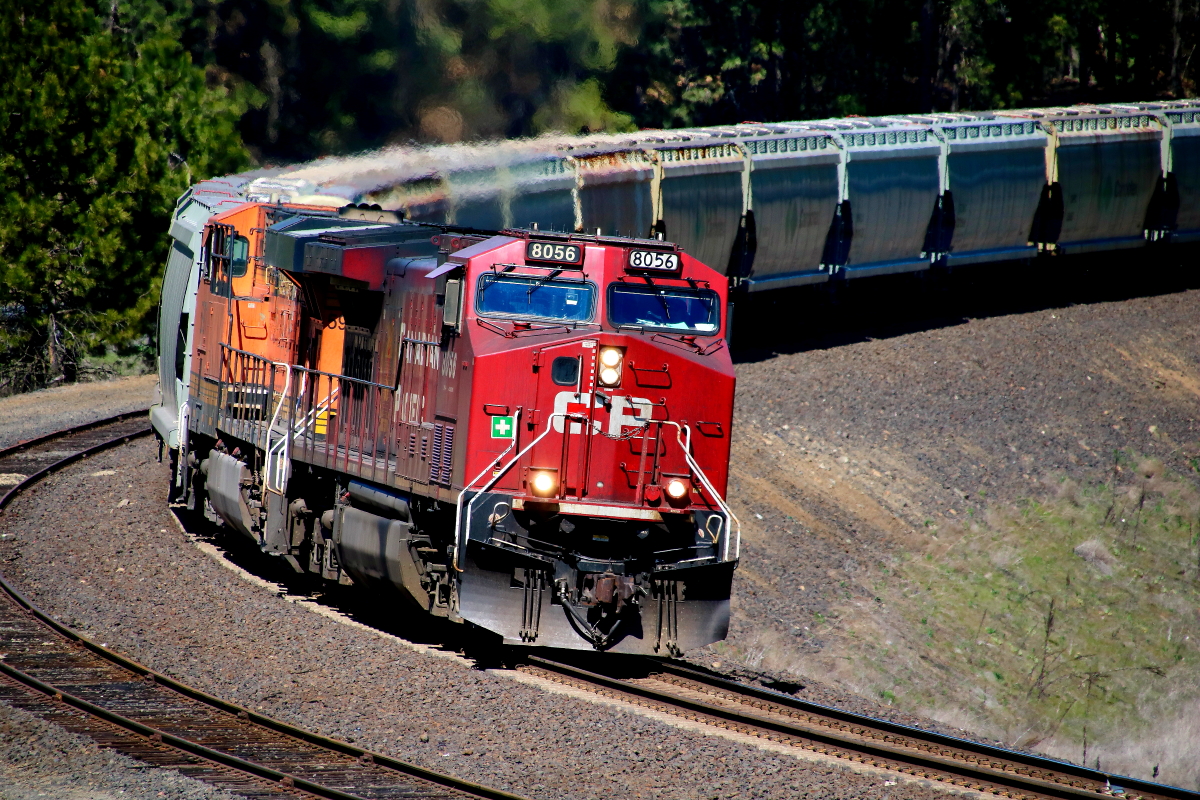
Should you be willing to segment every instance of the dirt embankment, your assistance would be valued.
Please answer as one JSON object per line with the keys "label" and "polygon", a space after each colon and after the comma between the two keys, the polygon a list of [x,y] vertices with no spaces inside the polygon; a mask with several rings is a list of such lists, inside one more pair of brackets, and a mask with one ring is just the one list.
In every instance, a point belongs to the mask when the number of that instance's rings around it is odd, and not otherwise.
{"label": "dirt embankment", "polygon": [[[1200,290],[1176,290],[1123,300],[1045,307],[983,318],[891,322],[885,337],[849,336],[835,345],[775,353],[742,341],[731,494],[744,526],[743,560],[736,579],[732,635],[710,655],[775,670],[787,670],[1014,743],[1047,747],[1079,761],[1078,741],[1052,742],[1069,726],[1031,733],[991,695],[972,711],[950,688],[999,671],[968,655],[920,609],[940,584],[984,578],[954,559],[989,545],[983,534],[1004,528],[1013,562],[1022,558],[1020,503],[1056,496],[1055,488],[1065,475],[1099,495],[1108,480],[1110,493],[1138,485],[1134,465],[1147,459],[1161,461],[1190,498],[1200,457]],[[1170,506],[1164,514],[1182,526],[1165,557],[1178,587],[1156,590],[1175,594],[1186,611],[1198,565],[1186,563],[1191,511]],[[1173,645],[1200,622],[1200,613],[1185,613],[1172,632],[1166,611],[1162,633]],[[1172,693],[1177,671],[1147,680],[1143,701]],[[1062,535],[1066,554],[1090,534],[1070,518]],[[1088,518],[1102,536],[1128,528],[1127,520]],[[1142,762],[1112,765],[1149,777],[1157,755],[1141,755]],[[977,589],[964,591],[962,613],[987,611]],[[1038,597],[1049,592],[1038,575],[1013,578]],[[981,641],[994,629],[982,621],[978,644],[1019,650],[1022,643]],[[1175,663],[1194,664],[1197,637],[1190,638]],[[1060,606],[1058,628],[1048,626],[1047,643],[1070,623]],[[912,645],[945,645],[948,657]],[[1119,514],[1127,500],[1123,493],[1108,505]],[[1080,520],[1091,501],[1073,499]],[[899,680],[900,673],[926,676],[912,684]],[[923,563],[948,566],[935,577]],[[1137,588],[1122,589],[1135,605]],[[948,688],[938,703],[935,685]],[[1086,719],[1082,753],[1088,753]],[[1080,677],[1064,671],[1065,683]]]}

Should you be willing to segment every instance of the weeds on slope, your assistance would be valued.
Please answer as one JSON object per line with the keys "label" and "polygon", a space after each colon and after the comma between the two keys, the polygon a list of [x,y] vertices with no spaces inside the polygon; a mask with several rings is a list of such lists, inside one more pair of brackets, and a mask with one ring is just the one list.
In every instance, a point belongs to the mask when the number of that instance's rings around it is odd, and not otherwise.
{"label": "weeds on slope", "polygon": [[727,661],[835,684],[889,706],[983,736],[1102,769],[1199,789],[1200,695],[1200,494],[1193,475],[1171,475],[1159,462],[1117,452],[1110,469],[1082,483],[1063,475],[1051,482],[1044,497],[970,516],[966,521],[927,527],[904,542],[904,552],[842,569],[822,588],[833,603],[826,612],[814,615],[800,637],[766,621],[712,651]]}
{"label": "weeds on slope", "polygon": [[984,518],[938,531],[926,551],[900,564],[893,581],[879,580],[875,588],[903,620],[892,647],[867,647],[874,691],[901,706],[922,707],[1010,742],[1102,768],[1154,777],[1196,789],[1200,782],[1194,743],[1200,740],[1200,721],[1194,711],[1200,699],[1200,493],[1190,481],[1168,474],[1161,463],[1117,453],[1110,474],[1085,485],[1060,477],[1054,497],[984,514]]}

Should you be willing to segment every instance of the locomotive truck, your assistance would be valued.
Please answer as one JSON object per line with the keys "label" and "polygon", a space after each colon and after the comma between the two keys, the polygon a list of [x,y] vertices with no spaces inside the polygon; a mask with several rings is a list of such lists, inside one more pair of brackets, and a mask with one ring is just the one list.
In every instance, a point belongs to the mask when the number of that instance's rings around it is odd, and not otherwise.
{"label": "locomotive truck", "polygon": [[365,587],[403,614],[405,606],[491,632],[508,644],[669,655],[722,639],[727,633],[731,582],[739,551],[738,522],[725,501],[735,377],[725,340],[727,280],[669,241],[514,229],[494,233],[412,223],[386,212],[350,206],[335,211],[319,196],[284,204],[192,191],[179,203],[172,228],[173,248],[164,285],[160,357],[162,398],[151,414],[156,430],[171,448],[174,496],[303,572]]}

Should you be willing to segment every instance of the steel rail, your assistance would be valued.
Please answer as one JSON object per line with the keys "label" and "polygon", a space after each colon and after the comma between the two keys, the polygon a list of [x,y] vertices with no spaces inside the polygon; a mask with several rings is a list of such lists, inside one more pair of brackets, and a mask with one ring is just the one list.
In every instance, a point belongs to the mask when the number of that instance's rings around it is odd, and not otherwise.
{"label": "steel rail", "polygon": [[149,412],[149,408],[144,408],[127,412],[42,435],[26,440],[22,440],[10,445],[0,448],[0,459],[6,458],[18,452],[71,435],[146,416]]}
{"label": "steel rail", "polygon": [[[152,670],[97,643],[50,617],[0,575],[0,589],[17,607],[67,641],[109,665],[178,696],[184,697],[204,708],[235,719],[257,733],[265,731],[337,756],[342,770],[359,765],[365,769],[374,767],[412,780],[412,789],[422,795],[435,788],[459,795],[490,800],[524,800],[520,796],[436,772],[285,723],[218,698]],[[44,681],[5,661],[11,652],[0,655],[0,674],[61,704],[157,744],[272,784],[285,791],[298,791],[333,800],[363,800],[372,794],[355,794],[249,760],[131,718]],[[0,510],[21,492],[50,474],[75,461],[151,433],[149,424],[77,450],[28,476],[0,498]],[[148,411],[142,409],[22,442],[0,450],[0,460],[28,449],[145,415]],[[13,640],[1,643],[12,646]]]}
{"label": "steel rail", "polygon": [[664,672],[698,683],[838,722],[859,726],[883,733],[903,737],[937,747],[950,748],[979,756],[1022,765],[1034,769],[1046,769],[1098,784],[1118,785],[1126,791],[1185,800],[1195,800],[1200,794],[1179,788],[1092,769],[1073,763],[944,734],[806,701],[784,693],[740,683],[682,664],[658,661],[657,666]]}
{"label": "steel rail", "polygon": [[[1112,797],[1183,800],[1200,800],[1200,793],[1089,769],[1058,760],[987,745],[803,701],[775,691],[748,686],[678,664],[654,660],[648,678],[668,673],[696,684],[701,691],[706,687],[725,692],[732,703],[754,706],[749,710],[713,703],[585,669],[547,657],[527,655],[526,662],[558,679],[588,685],[664,708],[670,714],[693,716],[711,724],[740,727],[747,732],[793,742],[822,754],[867,763],[871,766],[1013,797],[1077,800],[1085,798]],[[788,711],[801,711],[808,719],[782,720],[777,717],[799,716]],[[851,724],[860,730],[845,731]]]}
{"label": "steel rail", "polygon": [[[84,448],[32,473],[0,495],[0,512],[23,490],[55,471],[91,454],[116,446],[129,439],[149,434],[151,430],[148,422],[134,430]],[[140,409],[33,438],[0,449],[0,462],[45,444],[142,417],[148,414],[149,409]]]}

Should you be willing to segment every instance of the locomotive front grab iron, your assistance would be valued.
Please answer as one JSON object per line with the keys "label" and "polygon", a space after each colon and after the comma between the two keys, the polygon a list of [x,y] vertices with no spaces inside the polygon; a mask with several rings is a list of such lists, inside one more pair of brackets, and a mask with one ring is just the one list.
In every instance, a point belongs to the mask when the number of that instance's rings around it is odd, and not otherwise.
{"label": "locomotive front grab iron", "polygon": [[669,242],[524,230],[487,234],[403,222],[384,213],[243,203],[206,219],[200,255],[168,264],[193,270],[195,320],[181,314],[173,352],[160,354],[163,376],[175,375],[179,414],[151,413],[157,430],[173,451],[176,495],[303,571],[377,590],[386,602],[410,601],[425,612],[489,630],[510,644],[668,655],[722,639],[727,633],[731,579],[738,557],[738,523],[725,501],[735,376],[724,340],[727,280]]}

